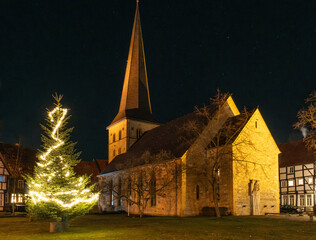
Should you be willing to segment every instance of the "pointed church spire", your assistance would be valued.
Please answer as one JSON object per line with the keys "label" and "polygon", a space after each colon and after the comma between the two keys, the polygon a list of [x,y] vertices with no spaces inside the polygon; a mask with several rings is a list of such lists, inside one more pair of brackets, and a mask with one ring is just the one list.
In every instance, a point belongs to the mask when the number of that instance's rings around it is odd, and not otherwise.
{"label": "pointed church spire", "polygon": [[148,84],[146,66],[144,49],[141,26],[139,10],[138,4],[139,0],[136,0],[136,9],[131,39],[127,63],[123,87],[120,104],[119,112],[114,119],[111,124],[119,121],[125,118],[130,118],[139,120],[143,120],[152,122],[156,122],[152,115]]}

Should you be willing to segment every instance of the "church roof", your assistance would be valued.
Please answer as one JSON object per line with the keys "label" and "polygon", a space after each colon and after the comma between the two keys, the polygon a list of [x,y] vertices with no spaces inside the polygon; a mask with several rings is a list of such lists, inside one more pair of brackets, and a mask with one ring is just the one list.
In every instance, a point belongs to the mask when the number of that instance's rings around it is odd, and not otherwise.
{"label": "church roof", "polygon": [[143,40],[142,34],[140,17],[138,3],[137,3],[130,45],[126,69],[120,104],[119,111],[118,113],[110,125],[111,125],[125,118],[128,118],[142,120],[153,122],[157,122],[152,115],[148,84],[146,65]]}
{"label": "church roof", "polygon": [[[168,152],[175,158],[181,157],[188,149],[198,136],[197,134],[192,134],[192,131],[188,131],[187,127],[189,122],[194,122],[202,126],[206,126],[207,121],[204,117],[197,113],[193,112],[178,118],[151,130],[145,133],[126,153],[116,156],[106,167],[101,174],[109,173],[120,170],[124,164],[128,162],[129,159],[135,159],[141,157],[141,155],[147,151],[151,154],[157,154],[162,151]],[[236,133],[234,137],[229,140],[230,145],[237,137],[254,112],[254,110],[249,112],[245,112],[233,117],[229,118],[225,124],[225,128],[229,125],[230,129]],[[208,106],[208,110],[211,116],[215,113],[216,107],[213,105]]]}
{"label": "church roof", "polygon": [[316,157],[313,153],[313,151],[308,149],[302,139],[298,141],[296,141],[285,143],[279,144],[278,146],[281,152],[281,154],[279,158],[279,167],[284,167],[298,165],[304,164],[313,163],[316,161]]}

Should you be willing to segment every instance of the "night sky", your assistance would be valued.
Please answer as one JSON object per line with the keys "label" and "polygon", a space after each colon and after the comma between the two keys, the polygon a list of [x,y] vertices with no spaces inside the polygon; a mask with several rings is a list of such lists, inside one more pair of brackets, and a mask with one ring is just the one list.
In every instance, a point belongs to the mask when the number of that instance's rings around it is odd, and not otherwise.
{"label": "night sky", "polygon": [[[258,106],[269,128],[277,143],[295,140],[301,137],[300,132],[292,129],[298,110],[304,106],[304,100],[316,86],[316,13],[316,1],[236,1],[211,0],[189,1],[172,1],[144,0],[139,3],[145,49],[149,85],[153,114],[160,122],[164,123],[192,111],[195,105],[209,104],[209,97],[216,95],[216,88],[232,93],[239,110],[245,106],[250,109]],[[35,1],[19,1],[12,0],[0,2],[0,120],[2,124],[0,135],[0,142],[17,143],[20,135],[23,146],[39,148],[41,130],[39,124],[43,122],[46,115],[45,109],[53,107],[52,93],[57,92],[64,95],[64,106],[71,109],[71,119],[70,124],[74,126],[73,140],[78,142],[77,149],[82,152],[82,159],[107,158],[107,135],[106,128],[117,114],[123,82],[136,3],[132,0],[98,1],[77,0],[73,1]]]}

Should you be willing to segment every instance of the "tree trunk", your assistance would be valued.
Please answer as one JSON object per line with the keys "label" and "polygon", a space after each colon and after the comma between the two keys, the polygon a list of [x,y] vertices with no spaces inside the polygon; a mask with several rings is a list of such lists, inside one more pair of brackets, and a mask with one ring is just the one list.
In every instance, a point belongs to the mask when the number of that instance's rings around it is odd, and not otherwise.
{"label": "tree trunk", "polygon": [[216,217],[219,218],[221,218],[221,216],[218,204],[218,200],[217,193],[218,187],[216,181],[213,184],[213,197],[215,208]]}

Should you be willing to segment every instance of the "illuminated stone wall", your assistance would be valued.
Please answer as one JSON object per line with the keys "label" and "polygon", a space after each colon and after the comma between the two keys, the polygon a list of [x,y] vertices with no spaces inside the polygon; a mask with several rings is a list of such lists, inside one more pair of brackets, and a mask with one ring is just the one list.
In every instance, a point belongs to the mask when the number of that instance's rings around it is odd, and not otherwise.
{"label": "illuminated stone wall", "polygon": [[[108,154],[109,164],[113,159],[114,157],[118,155],[126,152],[132,145],[143,133],[152,129],[160,125],[156,124],[147,122],[125,119],[109,127],[108,128]],[[136,136],[139,131],[140,135]],[[115,142],[113,137],[115,134]],[[113,154],[115,150],[115,155]]]}
{"label": "illuminated stone wall", "polygon": [[267,213],[279,213],[279,192],[278,161],[278,156],[280,152],[263,118],[258,109],[257,109],[244,128],[234,143],[233,148],[233,158],[240,161],[233,161],[233,209],[232,211],[234,215],[251,215],[252,211],[251,206],[251,192],[250,180],[258,182],[257,196],[258,210],[253,213],[255,215],[261,215]]}

